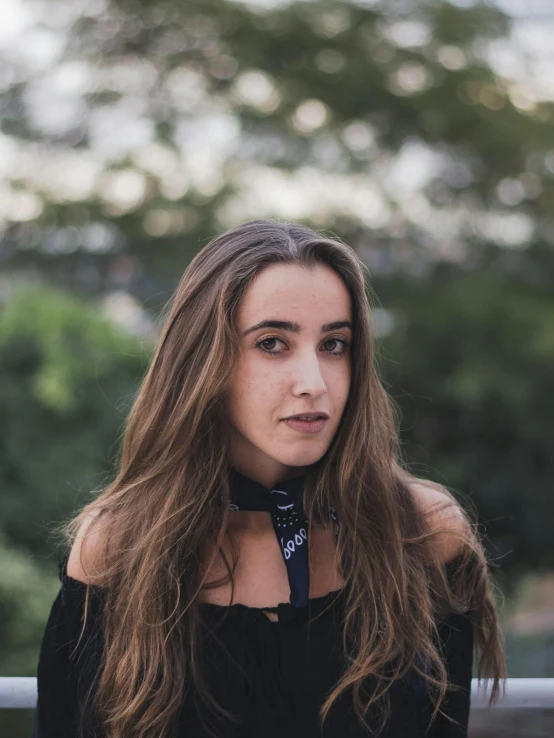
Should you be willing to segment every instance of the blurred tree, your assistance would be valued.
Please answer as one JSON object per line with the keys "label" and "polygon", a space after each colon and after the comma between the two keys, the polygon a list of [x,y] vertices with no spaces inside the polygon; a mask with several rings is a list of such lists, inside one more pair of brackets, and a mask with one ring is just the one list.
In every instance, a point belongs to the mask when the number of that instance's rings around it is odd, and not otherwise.
{"label": "blurred tree", "polygon": [[[12,51],[3,100],[2,128],[7,148],[18,145],[23,153],[10,170],[14,218],[5,220],[4,261],[9,270],[37,265],[58,285],[94,294],[121,283],[146,300],[153,293],[172,289],[184,264],[208,238],[229,224],[279,208],[272,192],[280,192],[281,207],[300,213],[298,188],[316,193],[307,207],[306,220],[337,229],[358,249],[372,235],[363,256],[377,268],[384,258],[419,270],[423,261],[469,258],[482,243],[527,244],[539,233],[552,244],[551,221],[554,193],[554,165],[551,157],[553,102],[537,100],[518,80],[501,77],[491,65],[491,48],[509,34],[509,18],[486,2],[459,5],[439,0],[388,0],[371,4],[330,0],[253,7],[226,0],[109,0],[99,3],[50,0],[37,15],[37,30],[59,45],[57,53],[39,69]],[[35,154],[43,166],[28,166]],[[23,142],[40,139],[41,148]]]}
{"label": "blurred tree", "polygon": [[510,574],[513,585],[526,568],[554,568],[552,543],[554,462],[551,452],[554,441],[554,334],[552,317],[554,313],[554,260],[551,247],[534,247],[532,261],[543,268],[525,275],[522,253],[506,253],[506,270],[498,271],[496,254],[478,270],[466,270],[442,263],[427,278],[376,282],[374,288],[385,303],[390,305],[395,328],[381,342],[380,360],[386,385],[401,409],[406,458],[418,476],[431,476],[455,490],[470,494],[489,537],[492,556]]}
{"label": "blurred tree", "polygon": [[83,505],[92,488],[101,487],[110,473],[117,453],[116,440],[126,414],[126,403],[132,401],[133,388],[139,382],[149,357],[139,341],[124,334],[107,319],[96,314],[93,307],[72,296],[35,288],[20,290],[0,315],[0,481],[3,502],[0,510],[0,532],[6,536],[6,541],[42,557],[50,555],[64,541],[51,541],[51,527]]}

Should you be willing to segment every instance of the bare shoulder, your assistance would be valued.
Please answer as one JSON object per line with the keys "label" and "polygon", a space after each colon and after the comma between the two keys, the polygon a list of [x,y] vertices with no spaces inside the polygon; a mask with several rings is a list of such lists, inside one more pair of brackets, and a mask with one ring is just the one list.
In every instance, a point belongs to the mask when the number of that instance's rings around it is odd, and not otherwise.
{"label": "bare shoulder", "polygon": [[438,549],[441,560],[447,563],[453,559],[462,552],[463,545],[460,538],[469,531],[469,524],[467,516],[458,502],[447,494],[424,480],[419,480],[411,485],[411,489],[416,505],[426,518],[430,530],[441,529],[433,540],[432,545]]}
{"label": "bare shoulder", "polygon": [[99,510],[95,510],[88,515],[81,524],[71,549],[67,564],[67,574],[72,578],[88,584],[94,584],[97,576],[101,571],[104,546],[106,540],[105,525],[106,516],[102,516]]}

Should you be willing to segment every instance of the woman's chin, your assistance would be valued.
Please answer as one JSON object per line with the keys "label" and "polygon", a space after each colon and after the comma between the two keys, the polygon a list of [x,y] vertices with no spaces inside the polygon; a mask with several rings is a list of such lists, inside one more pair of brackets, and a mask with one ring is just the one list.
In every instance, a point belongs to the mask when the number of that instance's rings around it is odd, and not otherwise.
{"label": "woman's chin", "polygon": [[[316,448],[312,446],[312,448],[303,450],[298,448],[295,448],[293,453],[284,453],[278,458],[279,462],[286,466],[295,467],[305,467],[310,466],[318,462],[326,452],[327,448]],[[301,443],[297,442],[297,446],[301,446]]]}

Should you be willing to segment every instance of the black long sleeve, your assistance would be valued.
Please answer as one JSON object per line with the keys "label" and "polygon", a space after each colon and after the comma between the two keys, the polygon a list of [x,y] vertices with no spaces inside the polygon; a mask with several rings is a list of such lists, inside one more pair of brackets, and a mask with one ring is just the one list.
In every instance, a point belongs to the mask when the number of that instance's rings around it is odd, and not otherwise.
{"label": "black long sleeve", "polygon": [[62,585],[52,605],[42,638],[37,667],[37,705],[35,711],[33,738],[76,738],[80,710],[97,669],[101,645],[99,618],[103,599],[97,588],[90,587],[87,622],[78,648],[73,652],[78,643],[82,627],[85,604],[86,585],[62,574],[61,568],[66,562],[59,563]]}
{"label": "black long sleeve", "polygon": [[428,738],[466,738],[468,734],[474,642],[473,627],[469,618],[465,615],[453,613],[439,626],[439,639],[444,654],[448,675],[449,683],[460,686],[462,689],[452,692],[448,692],[441,709],[447,715],[455,719],[459,725],[452,724],[444,715],[438,714]]}
{"label": "black long sleeve", "polygon": [[[425,734],[427,738],[467,738],[471,700],[471,689],[474,645],[474,635],[472,622],[466,614],[452,613],[442,617],[438,624],[438,640],[436,644],[441,652],[447,670],[449,686],[444,700],[429,732]],[[415,689],[418,696],[418,723],[422,732],[429,726],[434,707],[428,692],[429,686],[422,677],[418,676],[415,681]],[[451,690],[452,685],[461,689]],[[455,722],[451,722],[448,718],[452,718]]]}

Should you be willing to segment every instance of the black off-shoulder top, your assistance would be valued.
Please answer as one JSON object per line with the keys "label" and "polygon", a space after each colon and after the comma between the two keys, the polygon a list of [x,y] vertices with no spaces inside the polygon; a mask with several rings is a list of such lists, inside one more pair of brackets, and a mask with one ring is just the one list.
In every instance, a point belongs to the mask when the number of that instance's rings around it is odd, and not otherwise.
{"label": "black off-shoulder top", "polygon": [[[334,704],[323,727],[318,727],[317,713],[325,698],[344,670],[345,664],[341,656],[341,625],[345,594],[341,589],[310,600],[306,606],[297,608],[285,602],[273,608],[256,608],[237,603],[228,607],[205,602],[201,603],[207,622],[213,624],[202,643],[202,657],[209,688],[220,705],[240,716],[240,723],[224,720],[212,712],[202,712],[219,738],[362,738],[368,735],[356,718],[350,690]],[[68,576],[66,555],[58,564],[61,587],[52,605],[41,642],[37,670],[38,699],[35,714],[33,738],[76,738],[80,708],[94,679],[102,650],[101,615],[103,591],[90,585],[89,608],[86,628],[77,651],[71,656],[81,631],[87,585]],[[431,713],[431,705],[423,679],[408,675],[394,683],[390,693],[391,716],[388,726],[379,738],[458,738],[467,737],[473,658],[473,628],[466,615],[452,613],[441,621],[439,631],[450,682],[463,688],[449,694],[441,709],[456,720],[457,726],[439,715],[431,732],[425,733]],[[185,697],[180,714],[177,734],[183,738],[205,738],[209,735],[200,719],[200,712],[205,710],[192,688]],[[102,731],[90,720],[86,725],[86,738],[103,738]],[[278,620],[270,620],[263,610],[277,612]]]}

